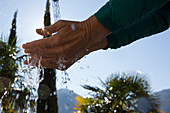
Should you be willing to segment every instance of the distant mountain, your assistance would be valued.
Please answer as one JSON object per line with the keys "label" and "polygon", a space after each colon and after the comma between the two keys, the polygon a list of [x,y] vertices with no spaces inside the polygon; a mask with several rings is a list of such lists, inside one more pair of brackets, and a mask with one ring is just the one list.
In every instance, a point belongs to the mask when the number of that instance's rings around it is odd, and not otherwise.
{"label": "distant mountain", "polygon": [[59,113],[72,113],[72,111],[76,111],[74,109],[74,106],[76,103],[75,97],[78,95],[71,90],[65,89],[59,89],[58,92],[58,101],[59,109]]}
{"label": "distant mountain", "polygon": [[160,109],[160,110],[165,112],[166,113],[170,113],[170,89],[166,89],[168,90],[163,90],[159,92],[155,93],[159,96],[161,102]]}
{"label": "distant mountain", "polygon": [[[74,93],[72,90],[64,89],[59,89],[58,92],[58,99],[59,109],[59,113],[73,113],[71,112],[76,110],[74,110],[74,106],[76,103],[75,97],[79,94]],[[156,95],[158,95],[160,99],[161,103],[160,108],[160,110],[165,112],[166,113],[170,113],[170,89],[166,89],[168,90],[163,90],[159,92],[156,93]]]}

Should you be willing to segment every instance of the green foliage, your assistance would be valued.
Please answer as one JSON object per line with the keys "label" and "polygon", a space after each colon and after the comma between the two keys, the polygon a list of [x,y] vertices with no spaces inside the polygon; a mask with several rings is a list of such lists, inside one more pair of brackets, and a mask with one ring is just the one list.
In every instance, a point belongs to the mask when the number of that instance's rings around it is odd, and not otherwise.
{"label": "green foliage", "polygon": [[10,112],[8,113],[12,113],[9,111],[13,110],[16,111],[20,110],[21,113],[25,110],[30,109],[32,109],[33,110],[35,105],[35,101],[33,100],[31,100],[30,94],[30,90],[27,88],[22,89],[24,90],[20,90],[12,89],[6,92],[8,93],[4,95],[2,103],[3,109],[4,112],[6,113]]}
{"label": "green foliage", "polygon": [[[16,56],[18,52],[19,54],[19,49],[17,52],[17,47],[9,45],[1,40],[0,43],[0,53],[1,51],[0,58],[0,79],[1,83],[0,96],[2,99],[2,104],[3,110],[5,113],[9,113],[14,112],[12,113],[17,113],[18,109],[22,110],[27,109],[30,107],[33,109],[35,102],[31,100],[30,102],[30,91],[35,89],[31,89],[29,86],[25,86],[24,82],[24,78],[22,77],[18,71],[19,66],[23,66],[19,64],[21,64],[25,58],[25,55],[19,57],[17,58]],[[30,106],[28,106],[28,103],[30,103]]]}
{"label": "green foliage", "polygon": [[[3,107],[3,112],[8,113],[17,113],[19,109],[21,113],[25,110],[28,109],[33,109],[35,105],[35,101],[31,100],[31,96],[30,98],[31,92],[31,91],[35,90],[29,87],[31,86],[27,86],[25,85],[23,76],[19,75],[21,74],[18,70],[19,67],[22,68],[22,63],[26,58],[26,56],[25,55],[18,57],[17,56],[18,53],[20,52],[16,46],[16,22],[17,12],[15,12],[13,21],[12,22],[12,26],[9,38],[8,39],[8,43],[4,42],[3,41],[4,37],[2,35],[0,38],[1,38],[0,43],[0,84],[0,97],[2,100],[1,106]],[[27,72],[27,70],[26,70],[22,72]]]}
{"label": "green foliage", "polygon": [[15,74],[17,73],[18,65],[16,61],[17,60],[16,55],[19,51],[17,51],[16,42],[16,24],[17,10],[14,14],[14,17],[12,23],[12,27],[10,31],[10,35],[8,39],[8,43],[6,43],[2,41],[3,37],[4,36],[1,36],[0,47],[0,53],[1,51],[0,60],[0,77],[6,77],[12,80],[10,81],[13,82],[14,80]]}
{"label": "green foliage", "polygon": [[0,77],[4,77],[11,78],[11,83],[14,79],[15,73],[17,73],[18,66],[16,62],[16,54],[20,51],[16,51],[16,47],[12,47],[1,41],[0,42],[0,54],[1,52],[0,57]]}
{"label": "green foliage", "polygon": [[159,99],[155,96],[151,94],[151,89],[148,83],[145,79],[145,78],[138,75],[133,76],[129,76],[124,73],[125,74],[118,74],[112,75],[104,82],[100,80],[104,89],[87,85],[85,85],[82,87],[88,90],[91,90],[93,93],[91,98],[83,98],[81,97],[77,98],[77,103],[75,109],[84,113],[92,112],[93,113],[112,113],[116,112],[121,113],[137,113],[142,112],[140,113],[148,112],[153,113],[151,112],[157,113],[159,112],[158,107],[159,109]]}
{"label": "green foliage", "polygon": [[14,17],[12,23],[12,28],[11,28],[9,37],[8,41],[8,45],[13,46],[11,47],[16,46],[16,42],[17,38],[16,33],[16,22],[17,14],[17,10],[14,14]]}

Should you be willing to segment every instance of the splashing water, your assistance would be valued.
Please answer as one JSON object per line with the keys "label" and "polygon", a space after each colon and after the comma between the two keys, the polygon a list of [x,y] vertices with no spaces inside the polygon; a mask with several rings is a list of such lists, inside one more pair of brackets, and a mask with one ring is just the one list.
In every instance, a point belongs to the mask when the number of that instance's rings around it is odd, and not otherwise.
{"label": "splashing water", "polygon": [[37,73],[37,75],[41,75],[41,71],[42,72],[42,76],[38,79],[37,84],[39,84],[44,78],[44,69],[41,64],[42,57],[41,56],[38,62]]}
{"label": "splashing water", "polygon": [[64,73],[64,77],[62,77],[62,84],[64,84],[68,83],[69,80],[70,82],[70,79],[68,74],[65,70]]}
{"label": "splashing water", "polygon": [[5,91],[0,100],[0,112],[4,111],[3,110],[2,104],[2,100],[4,97],[4,96],[9,92]]}
{"label": "splashing water", "polygon": [[[30,96],[28,103],[27,101],[27,106],[28,106],[26,110],[24,110],[28,113],[31,111],[30,102],[32,101],[36,102],[34,103],[37,104],[38,96],[38,88],[40,83],[44,78],[44,68],[42,68],[41,63],[42,57],[40,57],[40,59],[38,61],[38,67],[36,68],[37,70],[37,75],[33,74],[34,73],[32,69],[32,66],[31,66],[33,62],[31,62],[29,61],[30,57],[29,53],[27,56],[27,60],[28,64],[27,67],[27,71],[28,73],[26,78],[25,79],[25,83],[27,80],[27,84],[26,82],[27,86],[31,87],[30,88],[30,94],[29,98]],[[37,107],[35,104],[34,112],[36,113],[37,108],[35,107]],[[28,95],[25,97],[28,98]],[[41,74],[42,76],[40,77]],[[41,73],[42,71],[42,74]],[[36,76],[33,76],[34,75]]]}
{"label": "splashing water", "polygon": [[54,18],[55,22],[59,20],[61,17],[59,4],[59,0],[53,0],[53,5],[52,3],[53,8]]}

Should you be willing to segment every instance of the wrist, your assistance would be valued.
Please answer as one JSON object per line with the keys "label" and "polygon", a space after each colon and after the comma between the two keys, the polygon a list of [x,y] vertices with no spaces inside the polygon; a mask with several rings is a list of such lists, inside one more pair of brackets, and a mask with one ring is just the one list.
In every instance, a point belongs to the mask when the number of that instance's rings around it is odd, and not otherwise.
{"label": "wrist", "polygon": [[99,41],[87,48],[84,52],[85,56],[86,55],[94,51],[107,48],[108,44],[108,42],[106,38],[103,38],[103,39]]}
{"label": "wrist", "polygon": [[[90,44],[91,45],[95,44],[95,43],[100,41],[102,40],[110,34],[113,32],[110,31],[101,24],[94,15],[90,17],[90,18],[85,21],[87,31]],[[107,43],[107,40],[103,40],[106,42],[104,43]],[[100,46],[102,47],[105,45]],[[104,48],[107,46],[106,44],[105,47]]]}

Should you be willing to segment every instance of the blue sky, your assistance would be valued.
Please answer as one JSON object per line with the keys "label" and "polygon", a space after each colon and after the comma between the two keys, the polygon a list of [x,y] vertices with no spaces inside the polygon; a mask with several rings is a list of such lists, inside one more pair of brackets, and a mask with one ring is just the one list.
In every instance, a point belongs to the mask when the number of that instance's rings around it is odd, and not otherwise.
{"label": "blue sky", "polygon": [[[131,44],[116,50],[102,50],[91,53],[93,54],[88,55],[70,68],[67,71],[71,80],[68,84],[64,85],[61,82],[61,78],[62,74],[59,70],[57,74],[58,80],[57,84],[58,88],[67,87],[71,89],[80,94],[86,94],[86,90],[84,90],[79,86],[85,84],[89,84],[95,86],[100,86],[100,81],[99,83],[98,76],[104,81],[111,73],[124,72],[128,73],[132,72],[136,72],[143,73],[146,77],[150,83],[154,91],[161,91],[159,90],[170,88],[170,50],[169,52],[170,46],[170,29],[160,34],[139,40]],[[22,44],[30,41],[42,38],[42,37],[36,34],[35,31],[36,28],[43,27],[43,17],[45,8],[45,4],[46,0],[0,0],[0,34],[3,33],[6,37],[9,33],[9,29],[11,28],[11,23],[14,13],[18,8],[17,27],[18,45],[20,48]],[[82,21],[86,19],[93,14],[109,0],[60,0],[61,19],[73,20],[76,21]]]}

